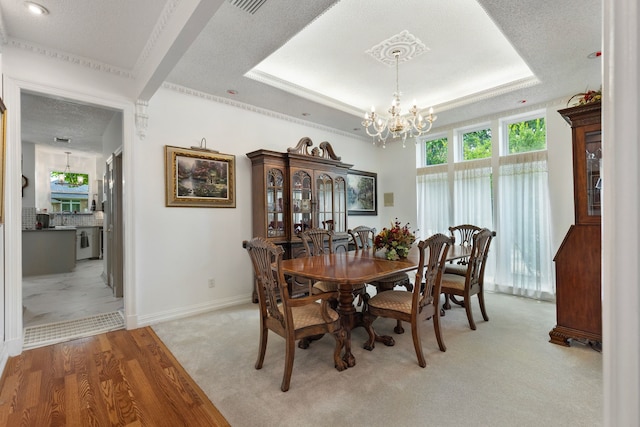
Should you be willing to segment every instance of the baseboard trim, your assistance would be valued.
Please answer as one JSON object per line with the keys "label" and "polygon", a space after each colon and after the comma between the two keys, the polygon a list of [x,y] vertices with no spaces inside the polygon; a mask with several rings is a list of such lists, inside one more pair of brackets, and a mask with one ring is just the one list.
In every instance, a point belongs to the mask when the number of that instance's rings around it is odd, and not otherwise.
{"label": "baseboard trim", "polygon": [[137,316],[126,316],[126,328],[131,329],[149,326],[154,324],[192,316],[233,306],[244,304],[251,301],[252,296],[249,294],[244,296],[222,299],[205,303],[165,311],[147,315]]}

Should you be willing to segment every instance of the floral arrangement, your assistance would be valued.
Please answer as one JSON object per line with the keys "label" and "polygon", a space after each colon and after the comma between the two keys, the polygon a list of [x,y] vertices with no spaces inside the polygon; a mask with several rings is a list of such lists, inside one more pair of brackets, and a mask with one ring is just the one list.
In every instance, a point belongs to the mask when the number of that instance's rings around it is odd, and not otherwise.
{"label": "floral arrangement", "polygon": [[407,257],[411,246],[416,240],[415,234],[410,231],[408,223],[402,227],[400,223],[397,218],[391,224],[391,228],[383,228],[381,232],[374,237],[374,246],[377,250],[382,249],[387,249],[386,258],[390,260],[394,260]]}
{"label": "floral arrangement", "polygon": [[602,98],[602,90],[601,87],[598,91],[592,90],[588,90],[582,93],[577,94],[572,96],[567,103],[567,105],[574,99],[579,96],[578,101],[574,106],[588,104],[596,102],[600,102]]}

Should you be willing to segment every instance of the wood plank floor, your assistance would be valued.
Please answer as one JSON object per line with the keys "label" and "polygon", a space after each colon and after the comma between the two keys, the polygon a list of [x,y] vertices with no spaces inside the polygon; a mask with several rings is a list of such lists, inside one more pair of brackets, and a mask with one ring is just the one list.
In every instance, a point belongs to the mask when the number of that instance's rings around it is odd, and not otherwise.
{"label": "wood plank floor", "polygon": [[25,351],[20,355],[9,359],[0,383],[0,426],[168,426],[228,426],[229,424],[156,335],[150,327],[127,331],[121,330]]}

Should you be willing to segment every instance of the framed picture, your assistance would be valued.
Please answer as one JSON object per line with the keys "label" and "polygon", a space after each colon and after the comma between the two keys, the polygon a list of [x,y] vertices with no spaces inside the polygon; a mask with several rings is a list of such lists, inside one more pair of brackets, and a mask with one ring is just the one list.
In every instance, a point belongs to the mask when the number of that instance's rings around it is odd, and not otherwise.
{"label": "framed picture", "polygon": [[6,136],[6,108],[0,97],[0,224],[4,224],[4,202],[5,170]]}
{"label": "framed picture", "polygon": [[235,156],[219,153],[204,149],[200,150],[177,147],[166,145],[165,150],[166,200],[166,207],[228,207],[235,208]]}
{"label": "framed picture", "polygon": [[347,203],[348,215],[377,215],[377,174],[375,173],[353,170],[349,170],[347,177]]}

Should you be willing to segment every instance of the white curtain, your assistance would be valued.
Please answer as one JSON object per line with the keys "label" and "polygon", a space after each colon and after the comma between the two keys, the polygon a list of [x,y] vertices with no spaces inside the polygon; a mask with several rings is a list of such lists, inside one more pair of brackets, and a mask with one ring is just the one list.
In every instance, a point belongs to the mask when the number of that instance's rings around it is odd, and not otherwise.
{"label": "white curtain", "polygon": [[455,172],[454,183],[454,220],[452,225],[471,224],[481,227],[485,227],[494,230],[493,225],[493,207],[491,181],[492,170],[491,166],[490,159],[460,162],[454,165]]}
{"label": "white curtain", "polygon": [[417,226],[418,230],[418,238],[422,240],[427,238],[436,233],[440,233],[449,234],[448,229],[450,225],[450,206],[449,185],[447,169],[447,164],[442,165],[425,167],[418,170],[417,181],[417,200],[418,210],[417,214],[418,222]]}
{"label": "white curtain", "polygon": [[555,293],[552,268],[552,258],[550,236],[549,194],[548,181],[547,154],[546,150],[501,157],[499,171],[499,195],[497,204],[499,229],[495,245],[497,256],[495,282],[495,290],[540,299],[553,300]]}

